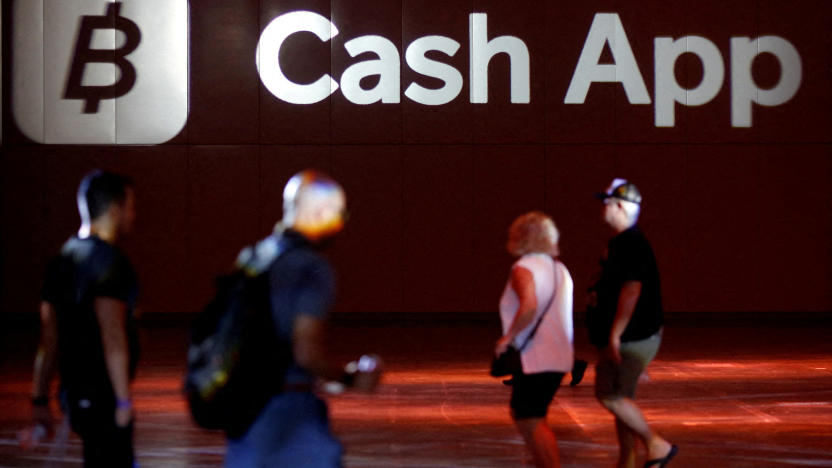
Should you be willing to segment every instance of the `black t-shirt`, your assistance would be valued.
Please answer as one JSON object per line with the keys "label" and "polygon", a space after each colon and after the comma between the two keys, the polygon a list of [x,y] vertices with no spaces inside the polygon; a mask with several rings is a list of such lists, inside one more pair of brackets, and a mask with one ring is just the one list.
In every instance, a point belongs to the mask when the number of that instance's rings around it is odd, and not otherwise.
{"label": "black t-shirt", "polygon": [[634,312],[621,338],[621,342],[636,341],[650,337],[661,329],[663,318],[659,274],[654,254],[649,242],[636,225],[616,235],[609,243],[606,258],[601,260],[602,273],[599,281],[592,287],[597,296],[597,306],[588,310],[588,324],[591,342],[596,346],[603,347],[607,346],[612,325],[616,312],[621,288],[626,281],[640,281],[641,291]]}
{"label": "black t-shirt", "polygon": [[[279,244],[282,253],[271,266],[269,272],[270,303],[277,336],[282,341],[291,342],[295,319],[302,314],[321,319],[325,318],[334,300],[334,273],[330,265],[302,236],[291,231],[287,231],[282,236],[273,235],[266,239]],[[287,369],[286,380],[287,384],[302,384],[314,382],[314,377],[294,363]]]}
{"label": "black t-shirt", "polygon": [[138,291],[137,276],[127,257],[116,247],[94,236],[82,239],[73,236],[63,246],[60,253],[48,263],[41,299],[52,304],[56,311],[58,327],[58,356],[62,390],[68,392],[69,398],[115,398],[107,370],[98,320],[94,308],[94,299],[100,297],[114,298],[127,304],[127,332],[131,379],[134,374],[138,357],[138,343],[136,326],[132,315]]}

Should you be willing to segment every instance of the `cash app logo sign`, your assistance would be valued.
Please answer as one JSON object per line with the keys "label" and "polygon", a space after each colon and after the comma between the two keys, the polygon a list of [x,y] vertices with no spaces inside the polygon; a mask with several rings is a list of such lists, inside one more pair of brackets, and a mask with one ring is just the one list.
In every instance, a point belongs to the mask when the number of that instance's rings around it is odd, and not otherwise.
{"label": "cash app logo sign", "polygon": [[188,0],[150,0],[115,2],[96,0],[45,0],[41,2],[17,1],[13,7],[14,27],[12,38],[14,52],[12,100],[15,120],[23,133],[34,141],[51,144],[161,144],[178,134],[185,124],[188,112]]}
{"label": "cash app logo sign", "polygon": [[[105,16],[83,16],[81,22],[64,95],[64,99],[80,99],[85,101],[83,113],[98,113],[100,100],[124,96],[133,89],[136,81],[136,71],[134,65],[125,57],[138,48],[141,41],[141,32],[136,23],[120,15],[121,3],[109,3]],[[92,63],[113,63],[120,73],[115,84],[100,86],[83,86],[82,79],[87,66]],[[98,30],[111,30],[122,32],[127,40],[120,46],[112,50],[91,48],[92,35]]]}

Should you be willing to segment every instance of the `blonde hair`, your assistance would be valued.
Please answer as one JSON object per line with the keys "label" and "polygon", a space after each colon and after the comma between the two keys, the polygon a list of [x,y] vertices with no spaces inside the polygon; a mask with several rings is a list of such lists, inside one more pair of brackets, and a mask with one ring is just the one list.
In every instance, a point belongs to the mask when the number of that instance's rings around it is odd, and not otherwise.
{"label": "blonde hair", "polygon": [[507,246],[508,252],[516,256],[521,256],[530,253],[544,253],[558,255],[559,232],[554,222],[550,217],[539,211],[533,211],[520,216],[513,221],[509,229]]}

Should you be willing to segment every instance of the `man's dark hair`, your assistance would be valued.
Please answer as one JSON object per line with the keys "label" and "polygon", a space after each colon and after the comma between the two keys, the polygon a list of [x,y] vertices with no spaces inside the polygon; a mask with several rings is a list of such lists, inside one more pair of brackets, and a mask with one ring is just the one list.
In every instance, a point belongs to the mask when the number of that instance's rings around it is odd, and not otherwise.
{"label": "man's dark hair", "polygon": [[128,177],[113,173],[97,170],[86,175],[81,182],[78,191],[79,210],[81,210],[83,215],[84,207],[82,203],[86,205],[86,209],[89,215],[89,220],[95,220],[107,211],[107,210],[112,203],[123,204],[126,198],[126,192],[128,187],[133,187],[133,182]]}

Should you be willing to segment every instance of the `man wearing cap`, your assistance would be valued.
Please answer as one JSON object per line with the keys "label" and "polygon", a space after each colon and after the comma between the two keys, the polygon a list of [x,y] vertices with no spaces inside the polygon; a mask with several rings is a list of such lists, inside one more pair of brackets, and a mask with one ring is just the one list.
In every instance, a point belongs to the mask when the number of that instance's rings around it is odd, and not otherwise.
{"label": "man wearing cap", "polygon": [[606,254],[601,260],[601,275],[597,283],[591,288],[594,298],[594,305],[588,309],[588,325],[591,343],[599,349],[599,358],[596,368],[596,399],[614,415],[620,450],[617,467],[636,467],[636,437],[640,438],[647,449],[647,461],[645,467],[664,466],[676,455],[678,448],[661,437],[651,429],[634,400],[636,385],[641,374],[658,351],[662,334],[662,309],[659,274],[652,248],[636,223],[640,212],[642,197],[635,185],[623,179],[615,179],[605,192],[596,195],[605,203],[602,212],[604,222],[613,229],[614,236],[609,242]]}

